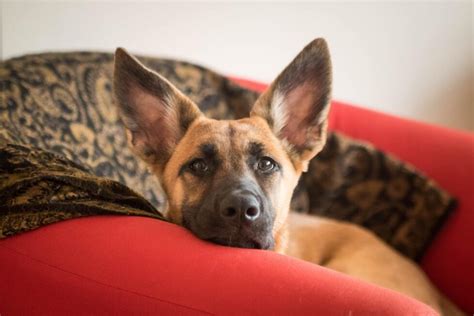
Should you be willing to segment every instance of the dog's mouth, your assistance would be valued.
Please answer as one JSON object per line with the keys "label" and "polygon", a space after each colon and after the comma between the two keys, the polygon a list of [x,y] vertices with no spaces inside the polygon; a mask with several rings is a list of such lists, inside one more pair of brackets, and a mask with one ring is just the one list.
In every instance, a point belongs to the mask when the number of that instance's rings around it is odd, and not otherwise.
{"label": "dog's mouth", "polygon": [[274,250],[274,240],[271,234],[254,234],[244,233],[240,231],[232,233],[227,232],[213,233],[206,230],[197,230],[192,227],[187,221],[183,221],[183,226],[190,230],[194,235],[201,239],[217,244],[230,247],[267,250]]}
{"label": "dog's mouth", "polygon": [[216,237],[210,238],[205,240],[218,244],[231,247],[243,248],[256,249],[269,250],[273,249],[273,242],[270,240],[248,239],[243,239],[237,240],[239,239],[225,238]]}

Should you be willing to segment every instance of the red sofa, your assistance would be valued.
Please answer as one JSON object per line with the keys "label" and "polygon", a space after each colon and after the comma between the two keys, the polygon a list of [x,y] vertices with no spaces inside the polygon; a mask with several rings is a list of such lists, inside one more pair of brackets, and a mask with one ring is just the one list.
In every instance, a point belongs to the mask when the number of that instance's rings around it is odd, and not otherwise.
{"label": "red sofa", "polygon": [[[222,247],[199,240],[181,227],[147,218],[130,217],[96,216],[57,223],[37,230],[0,241],[0,315],[31,314],[214,314],[224,315],[235,314],[350,315],[436,315],[430,308],[398,293],[365,283],[321,267],[266,251]],[[414,122],[334,102],[330,118],[330,126],[353,137],[367,140],[409,162],[421,169],[459,199],[459,208],[444,227],[423,260],[422,266],[436,284],[466,311],[474,312],[473,283],[474,254],[463,244],[473,240],[474,232],[469,228],[474,226],[472,187],[474,176],[474,135]],[[241,84],[257,89],[264,89],[262,85],[240,80]]]}

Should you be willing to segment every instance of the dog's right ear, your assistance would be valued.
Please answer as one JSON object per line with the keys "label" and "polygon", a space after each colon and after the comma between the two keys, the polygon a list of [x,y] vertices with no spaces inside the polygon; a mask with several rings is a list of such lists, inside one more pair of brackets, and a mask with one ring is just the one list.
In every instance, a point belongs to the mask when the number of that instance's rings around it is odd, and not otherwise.
{"label": "dog's right ear", "polygon": [[305,171],[309,162],[323,147],[326,141],[327,119],[330,105],[331,89],[331,64],[329,50],[324,39],[319,38],[308,44],[272,83],[268,89],[257,100],[251,112],[251,117],[259,117],[265,120],[287,150],[295,163],[299,165],[298,169]]}
{"label": "dog's right ear", "polygon": [[175,147],[193,121],[202,115],[198,107],[167,80],[155,72],[147,68],[123,49],[117,48],[115,55],[114,90],[120,116],[126,128],[129,141],[134,152],[153,167],[163,168],[170,157]]}

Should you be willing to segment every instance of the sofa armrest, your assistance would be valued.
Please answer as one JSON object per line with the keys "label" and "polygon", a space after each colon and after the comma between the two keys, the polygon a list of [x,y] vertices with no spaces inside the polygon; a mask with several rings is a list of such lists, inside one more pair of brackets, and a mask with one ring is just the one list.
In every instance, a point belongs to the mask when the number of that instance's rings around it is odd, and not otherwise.
{"label": "sofa armrest", "polygon": [[401,118],[337,102],[333,103],[330,126],[334,129],[355,138],[369,141],[379,148],[413,165],[438,183],[458,200],[458,207],[442,227],[430,246],[421,263],[423,268],[438,287],[452,299],[466,310],[474,310],[474,301],[471,295],[474,282],[474,252],[467,250],[467,241],[474,240],[474,175],[474,134]]}
{"label": "sofa armrest", "polygon": [[179,226],[144,217],[98,216],[64,221],[0,241],[0,312],[5,315],[26,314],[168,314],[270,315],[437,315],[434,311],[425,305],[405,296],[349,277],[330,270],[269,251],[233,248],[220,246],[197,239],[190,232]]}

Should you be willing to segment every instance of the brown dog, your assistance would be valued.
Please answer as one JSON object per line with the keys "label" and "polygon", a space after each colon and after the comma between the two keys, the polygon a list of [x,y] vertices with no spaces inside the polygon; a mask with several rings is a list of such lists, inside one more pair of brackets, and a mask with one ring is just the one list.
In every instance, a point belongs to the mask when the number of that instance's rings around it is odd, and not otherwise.
{"label": "brown dog", "polygon": [[331,90],[331,64],[327,45],[323,39],[317,39],[307,45],[303,50],[277,78],[255,103],[248,118],[222,121],[206,118],[195,104],[164,78],[147,68],[120,48],[116,51],[114,84],[119,111],[126,128],[130,145],[136,154],[149,164],[150,169],[159,179],[168,199],[168,218],[175,223],[186,227],[200,238],[224,245],[249,248],[270,249],[321,265],[406,294],[427,304],[446,315],[461,313],[433,287],[423,272],[413,263],[390,248],[371,233],[357,226],[331,220],[289,213],[290,199],[302,172],[306,171],[309,161],[324,147]]}

